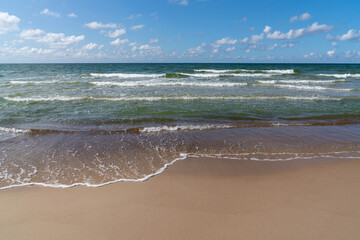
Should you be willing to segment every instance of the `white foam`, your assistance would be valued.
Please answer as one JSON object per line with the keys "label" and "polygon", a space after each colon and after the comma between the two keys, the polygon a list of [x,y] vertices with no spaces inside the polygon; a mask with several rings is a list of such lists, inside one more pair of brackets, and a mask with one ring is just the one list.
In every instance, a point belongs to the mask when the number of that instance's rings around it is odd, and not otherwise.
{"label": "white foam", "polygon": [[242,83],[220,82],[138,82],[134,81],[118,82],[112,82],[106,81],[108,82],[92,82],[90,83],[99,86],[110,86],[131,87],[148,87],[169,86],[185,86],[204,87],[228,87],[241,86],[245,86],[248,84],[246,83]]}
{"label": "white foam", "polygon": [[348,89],[334,88],[330,88],[319,86],[300,85],[291,85],[279,84],[277,85],[273,85],[273,87],[284,88],[297,89],[302,90],[319,91],[351,91],[354,89]]}
{"label": "white foam", "polygon": [[90,73],[90,76],[99,78],[103,77],[104,78],[119,78],[123,79],[130,78],[154,78],[163,77],[166,75],[164,74],[140,74],[122,73]]}
{"label": "white foam", "polygon": [[257,82],[264,84],[268,84],[283,83],[293,83],[298,84],[296,83],[311,84],[315,83],[318,84],[326,84],[338,82],[343,82],[346,80],[342,79],[340,80],[258,80]]}
{"label": "white foam", "polygon": [[228,76],[226,77],[270,77],[275,75],[277,74],[255,73],[192,73],[194,74],[186,73],[181,73],[179,74],[186,75],[191,77],[206,78],[217,78],[222,76],[224,77]]}
{"label": "white foam", "polygon": [[49,84],[61,82],[57,80],[50,80],[48,81],[10,81],[11,84]]}
{"label": "white foam", "polygon": [[83,97],[76,97],[60,96],[57,96],[53,97],[31,97],[27,98],[15,97],[4,97],[4,99],[8,101],[23,102],[39,102],[58,101],[70,101],[83,100],[87,98]]}
{"label": "white foam", "polygon": [[132,97],[110,98],[106,97],[102,98],[88,97],[76,97],[59,96],[55,97],[31,97],[27,98],[15,97],[4,97],[4,99],[8,101],[23,102],[36,102],[59,101],[77,101],[81,100],[100,101],[151,101],[180,101],[203,100],[208,100],[212,101],[221,100],[236,100],[240,101],[251,100],[302,100],[306,101],[323,100],[341,100],[341,98],[336,98],[316,96],[307,97],[299,96],[301,97],[295,96],[242,96],[200,96],[194,97],[190,96],[168,97]]}
{"label": "white foam", "polygon": [[111,184],[119,182],[142,182],[162,173],[170,166],[176,162],[180,160],[185,160],[188,156],[188,154],[182,153],[180,153],[178,158],[175,159],[169,163],[166,163],[163,167],[159,169],[155,172],[138,179],[128,179],[124,178],[106,182],[105,183],[97,184],[91,184],[86,182],[82,182],[70,184],[69,185],[63,184],[49,184],[45,183],[33,182],[17,184],[1,187],[0,190],[3,190],[17,187],[32,186],[52,187],[55,188],[69,188],[77,186],[96,187],[100,187]]}
{"label": "white foam", "polygon": [[316,74],[319,76],[336,77],[334,78],[360,78],[360,74],[354,74],[346,73],[344,74]]}
{"label": "white foam", "polygon": [[169,126],[149,127],[144,127],[144,128],[140,130],[140,132],[145,133],[150,133],[166,131],[184,131],[199,130],[218,129],[224,129],[231,128],[231,126],[225,125],[220,125],[210,124],[208,125],[187,125]]}
{"label": "white foam", "polygon": [[31,131],[29,130],[20,129],[14,128],[4,127],[0,127],[0,131],[2,131],[8,133],[27,133]]}
{"label": "white foam", "polygon": [[223,70],[209,69],[196,69],[193,71],[200,72],[217,73],[233,73],[237,71],[247,72],[251,73],[256,72],[261,72],[277,74],[293,74],[295,73],[294,69],[290,69],[280,70],[276,69],[270,70],[256,70],[238,69],[227,69]]}
{"label": "white foam", "polygon": [[275,69],[276,70],[263,70],[264,72],[271,73],[286,74],[293,74],[295,73],[294,69],[279,70]]}

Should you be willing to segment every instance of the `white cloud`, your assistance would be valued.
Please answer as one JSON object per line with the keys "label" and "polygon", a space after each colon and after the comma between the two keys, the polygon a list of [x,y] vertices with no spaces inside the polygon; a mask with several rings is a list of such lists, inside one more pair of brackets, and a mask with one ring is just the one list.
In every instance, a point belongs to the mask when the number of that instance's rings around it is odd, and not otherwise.
{"label": "white cloud", "polygon": [[83,47],[82,49],[86,51],[88,51],[93,50],[97,48],[99,49],[103,48],[104,45],[99,45],[95,43],[90,43],[84,46]]}
{"label": "white cloud", "polygon": [[72,18],[76,18],[78,16],[74,13],[71,13],[67,15],[68,17]]}
{"label": "white cloud", "polygon": [[232,45],[237,43],[239,41],[235,39],[231,39],[230,37],[226,37],[224,38],[223,38],[219,40],[216,41],[214,45],[218,46],[225,45]]}
{"label": "white cloud", "polygon": [[323,33],[331,30],[334,27],[325,24],[319,25],[318,22],[314,22],[313,24],[305,28],[295,29],[296,30],[291,29],[286,33],[282,33],[279,31],[272,32],[268,32],[266,36],[267,39],[278,40],[291,39],[295,39],[303,37],[307,35],[315,34],[319,33]]}
{"label": "white cloud", "polygon": [[327,51],[327,55],[330,57],[334,57],[332,56],[334,55],[336,50],[334,49],[335,50],[331,50]]}
{"label": "white cloud", "polygon": [[11,31],[14,31],[18,30],[18,25],[20,21],[20,20],[17,16],[13,15],[10,15],[6,12],[0,12],[0,34],[4,34]]}
{"label": "white cloud", "polygon": [[139,14],[133,15],[135,14],[131,14],[131,15],[126,18],[126,19],[130,20],[135,19],[143,16],[141,15],[143,14]]}
{"label": "white cloud", "polygon": [[343,41],[360,41],[360,30],[358,31],[351,29],[346,33],[342,35],[333,36],[329,35],[327,37],[328,40]]}
{"label": "white cloud", "polygon": [[269,33],[271,31],[271,27],[266,25],[263,31],[265,33]]}
{"label": "white cloud", "polygon": [[320,55],[319,55],[313,52],[308,53],[310,54],[305,54],[303,57],[307,59],[312,59],[319,58],[322,56]]}
{"label": "white cloud", "polygon": [[78,36],[70,35],[72,36],[65,36],[64,33],[46,33],[45,36],[42,37],[37,40],[39,42],[45,43],[50,45],[51,47],[60,48],[66,47],[66,46],[77,43],[85,39],[84,35]]}
{"label": "white cloud", "polygon": [[127,43],[130,41],[127,39],[121,39],[117,38],[117,39],[109,43],[112,44],[110,45],[117,46],[122,45]]}
{"label": "white cloud", "polygon": [[333,45],[331,46],[335,46],[339,45],[335,42],[330,43]]}
{"label": "white cloud", "polygon": [[241,39],[243,40],[240,40],[241,43],[245,43],[254,44],[263,39],[264,37],[264,33],[262,33],[258,35],[253,35],[252,34],[251,39],[247,38],[248,37]]}
{"label": "white cloud", "polygon": [[85,39],[84,35],[77,36],[71,35],[72,36],[67,36],[66,37],[64,33],[45,33],[43,30],[39,29],[27,29],[29,30],[25,30],[20,33],[20,37],[30,40],[35,40],[38,42],[47,44],[54,48],[62,48],[67,46],[73,44],[77,43]]}
{"label": "white cloud", "polygon": [[44,8],[44,10],[40,12],[40,14],[45,15],[46,15],[59,18],[60,16],[61,15],[55,12],[53,12],[46,8],[45,10]]}
{"label": "white cloud", "polygon": [[292,48],[296,45],[293,43],[284,43],[279,47],[284,48]]}
{"label": "white cloud", "polygon": [[272,45],[267,47],[266,50],[270,51],[275,49],[278,45],[279,44],[274,44]]}
{"label": "white cloud", "polygon": [[236,48],[234,45],[233,47],[229,47],[225,49],[225,52],[230,52],[236,50]]}
{"label": "white cloud", "polygon": [[53,52],[53,50],[49,49],[33,48],[31,48],[27,46],[26,46],[24,47],[23,47],[19,49],[17,49],[15,54],[20,55],[24,55],[41,54],[48,54]]}
{"label": "white cloud", "polygon": [[145,27],[145,25],[135,25],[137,26],[132,26],[131,29],[132,30],[134,31],[139,30]]}
{"label": "white cloud", "polygon": [[312,16],[308,13],[306,12],[298,16],[295,16],[291,17],[289,21],[291,22],[298,21],[302,21],[309,20],[311,17]]}
{"label": "white cloud", "polygon": [[153,43],[157,43],[160,41],[156,38],[152,39],[151,38],[149,42],[150,44]]}
{"label": "white cloud", "polygon": [[189,5],[188,4],[188,1],[186,0],[170,0],[167,2],[180,5],[185,6]]}
{"label": "white cloud", "polygon": [[345,58],[359,58],[360,56],[360,51],[356,51],[355,50],[351,51],[346,51],[344,55]]}
{"label": "white cloud", "polygon": [[114,31],[110,32],[112,31],[109,32],[107,36],[112,38],[116,38],[122,35],[126,34],[126,29],[124,28],[120,29],[118,29]]}
{"label": "white cloud", "polygon": [[26,39],[30,40],[34,40],[38,39],[43,35],[46,33],[42,30],[40,29],[27,29],[29,30],[25,30],[20,33],[20,37]]}
{"label": "white cloud", "polygon": [[85,26],[92,29],[107,28],[116,28],[117,26],[117,24],[111,23],[104,24],[100,22],[92,21],[94,22],[87,23],[83,25]]}
{"label": "white cloud", "polygon": [[196,47],[188,49],[187,53],[191,56],[198,56],[204,52],[206,51],[203,49],[206,45],[207,44],[203,43],[202,44]]}
{"label": "white cloud", "polygon": [[251,27],[247,30],[252,31],[256,30],[255,29],[255,27]]}

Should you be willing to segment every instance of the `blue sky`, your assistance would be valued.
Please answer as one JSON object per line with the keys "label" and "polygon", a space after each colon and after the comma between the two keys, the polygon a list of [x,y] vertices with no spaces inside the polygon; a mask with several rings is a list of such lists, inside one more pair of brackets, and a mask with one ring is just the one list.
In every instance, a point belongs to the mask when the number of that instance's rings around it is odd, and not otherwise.
{"label": "blue sky", "polygon": [[91,1],[79,0],[49,1],[45,0],[13,0],[9,1],[0,1],[0,63],[35,62],[306,62],[360,62],[360,1],[318,0],[314,1],[256,0],[251,1],[233,0],[114,0]]}

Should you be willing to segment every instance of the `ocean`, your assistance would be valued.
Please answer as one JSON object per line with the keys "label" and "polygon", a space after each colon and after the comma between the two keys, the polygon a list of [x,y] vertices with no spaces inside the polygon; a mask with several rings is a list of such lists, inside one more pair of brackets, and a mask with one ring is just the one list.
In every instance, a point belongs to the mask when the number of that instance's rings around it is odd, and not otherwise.
{"label": "ocean", "polygon": [[39,185],[52,187],[101,186],[118,181],[142,181],[162,172],[175,161],[191,157],[207,157],[230,158],[235,160],[278,161],[317,158],[360,158],[360,64],[112,64],[0,64],[0,189],[28,185]]}

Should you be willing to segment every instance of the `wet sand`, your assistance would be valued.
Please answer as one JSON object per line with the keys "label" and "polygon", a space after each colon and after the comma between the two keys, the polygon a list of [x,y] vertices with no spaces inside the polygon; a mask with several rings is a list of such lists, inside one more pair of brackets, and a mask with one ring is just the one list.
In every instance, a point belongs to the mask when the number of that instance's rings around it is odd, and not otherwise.
{"label": "wet sand", "polygon": [[264,162],[201,158],[190,158],[175,163],[163,173],[144,182],[117,183],[98,188],[77,187],[65,189],[38,187],[24,187],[0,191],[0,233],[1,239],[117,239],[328,239],[360,239],[360,159],[346,160],[298,160],[283,162]]}

